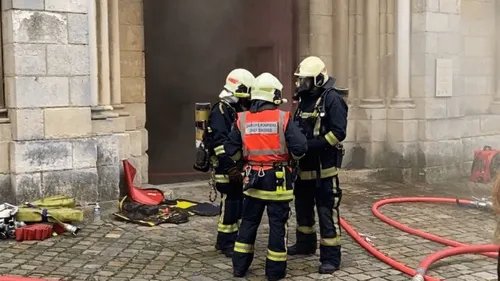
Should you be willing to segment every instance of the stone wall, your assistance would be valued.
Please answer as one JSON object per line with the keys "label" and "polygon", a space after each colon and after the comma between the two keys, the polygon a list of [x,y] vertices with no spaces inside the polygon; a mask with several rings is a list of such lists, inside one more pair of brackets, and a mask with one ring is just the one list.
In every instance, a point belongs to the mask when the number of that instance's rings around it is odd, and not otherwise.
{"label": "stone wall", "polygon": [[[398,107],[397,102],[395,59],[396,43],[395,39],[397,0],[374,1],[367,10],[367,1],[334,0],[330,1],[301,1],[301,10],[299,14],[300,54],[302,58],[309,55],[317,55],[324,59],[332,75],[338,77],[349,77],[340,79],[340,86],[347,86],[351,89],[348,135],[345,141],[347,154],[343,164],[349,169],[371,169],[385,172],[381,174],[399,180],[418,180],[435,181],[469,174],[474,150],[485,145],[500,147],[500,111],[493,104],[495,93],[495,30],[495,0],[412,0],[411,55],[411,98],[406,108]],[[453,67],[452,96],[436,97],[436,82],[440,85],[444,82],[436,80],[436,59],[451,59]],[[349,23],[342,25],[349,31],[347,41],[334,26],[339,22],[338,6],[348,5]],[[349,60],[347,69],[338,67],[335,51],[341,44],[347,44],[349,51],[347,56]],[[376,63],[380,72],[378,82],[370,87],[374,80],[366,71],[367,63]],[[367,28],[375,29],[368,21],[378,25],[379,37],[375,39],[366,33]],[[370,48],[378,48],[379,58],[371,61],[373,54]],[[324,38],[332,38],[333,43]]]}
{"label": "stone wall", "polygon": [[137,182],[147,182],[147,132],[145,128],[143,36],[142,23],[142,1],[120,0],[120,23],[122,67],[122,93],[126,111],[110,115],[106,118],[95,118],[91,111],[97,104],[92,100],[90,86],[90,71],[87,0],[62,1],[56,0],[40,1],[2,1],[3,50],[6,102],[11,124],[0,124],[0,197],[5,201],[18,203],[48,195],[65,194],[76,197],[82,203],[118,199],[121,160],[130,159],[138,171]]}
{"label": "stone wall", "polygon": [[[495,89],[495,1],[491,0],[441,0],[439,1],[415,1],[413,8],[413,27],[412,80],[412,96],[417,106],[418,132],[419,145],[417,155],[419,173],[429,179],[452,177],[469,174],[473,157],[473,150],[488,145],[500,147],[500,112],[490,112]],[[436,81],[436,59],[450,59],[453,65],[453,77],[452,94],[448,97],[435,97],[435,90],[440,81]]]}
{"label": "stone wall", "polygon": [[148,148],[148,133],[145,127],[146,120],[145,93],[145,72],[144,39],[143,10],[142,0],[120,0],[120,37],[122,98],[122,102],[127,112],[134,116],[134,124],[130,124],[127,129],[130,136],[130,146],[129,155],[124,155],[125,158],[129,158],[138,171],[137,182],[148,183],[148,156],[146,152]]}

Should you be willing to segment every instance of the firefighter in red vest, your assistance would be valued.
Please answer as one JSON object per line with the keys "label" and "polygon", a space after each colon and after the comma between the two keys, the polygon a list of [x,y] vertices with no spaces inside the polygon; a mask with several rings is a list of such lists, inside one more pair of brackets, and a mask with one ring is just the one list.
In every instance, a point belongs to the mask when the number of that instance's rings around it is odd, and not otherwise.
{"label": "firefighter in red vest", "polygon": [[223,145],[226,140],[237,117],[237,113],[246,110],[250,100],[250,88],[256,78],[247,70],[239,68],[231,71],[226,78],[226,83],[219,96],[220,101],[214,105],[209,116],[208,123],[208,132],[207,143],[217,160],[213,164],[214,174],[216,188],[221,194],[221,211],[218,223],[218,233],[215,248],[223,253],[226,257],[231,257],[238,230],[238,224],[241,217],[241,208],[243,196],[241,184],[233,184],[229,182],[228,175],[224,172],[234,165],[234,161],[225,154]]}
{"label": "firefighter in red vest", "polygon": [[281,93],[283,87],[277,78],[269,73],[264,73],[257,77],[251,92],[251,105],[249,111],[239,113],[237,121],[224,146],[226,154],[244,165],[231,167],[228,172],[230,180],[237,182],[243,181],[244,196],[242,214],[242,220],[234,248],[233,259],[234,277],[243,277],[250,266],[254,255],[254,245],[258,229],[264,211],[267,207],[270,228],[266,264],[266,275],[269,280],[279,280],[286,277],[286,267],[287,255],[286,242],[287,224],[290,214],[289,202],[293,200],[292,182],[294,181],[293,163],[304,155],[307,150],[307,140],[298,127],[293,123],[289,112],[277,109],[280,104],[286,102]]}

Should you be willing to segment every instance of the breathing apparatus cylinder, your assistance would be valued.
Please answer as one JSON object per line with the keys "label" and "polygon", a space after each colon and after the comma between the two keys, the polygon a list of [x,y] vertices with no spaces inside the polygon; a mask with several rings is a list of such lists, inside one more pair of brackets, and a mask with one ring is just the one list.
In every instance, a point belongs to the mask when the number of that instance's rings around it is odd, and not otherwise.
{"label": "breathing apparatus cylinder", "polygon": [[196,103],[195,106],[195,140],[196,148],[198,148],[203,140],[205,133],[206,133],[208,120],[211,108],[211,103],[207,102],[203,103]]}

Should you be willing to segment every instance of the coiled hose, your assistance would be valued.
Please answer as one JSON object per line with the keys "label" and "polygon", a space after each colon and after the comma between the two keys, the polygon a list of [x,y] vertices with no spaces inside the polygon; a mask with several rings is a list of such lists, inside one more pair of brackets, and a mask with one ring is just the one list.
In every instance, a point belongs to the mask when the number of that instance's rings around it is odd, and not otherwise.
{"label": "coiled hose", "polygon": [[437,261],[447,257],[463,254],[481,253],[486,256],[494,258],[498,257],[499,246],[494,244],[482,245],[468,245],[451,240],[415,229],[391,219],[382,214],[378,209],[382,206],[389,204],[400,203],[420,202],[431,203],[459,203],[463,205],[472,205],[472,201],[468,200],[459,200],[452,198],[420,197],[402,197],[396,198],[384,199],[376,202],[372,207],[372,213],[378,218],[386,223],[403,231],[437,243],[452,247],[434,253],[428,256],[421,261],[417,270],[411,268],[383,254],[368,242],[359,234],[343,219],[340,220],[341,225],[353,239],[374,256],[380,260],[396,269],[413,277],[414,281],[426,280],[429,281],[439,281],[440,279],[425,275],[430,266]]}

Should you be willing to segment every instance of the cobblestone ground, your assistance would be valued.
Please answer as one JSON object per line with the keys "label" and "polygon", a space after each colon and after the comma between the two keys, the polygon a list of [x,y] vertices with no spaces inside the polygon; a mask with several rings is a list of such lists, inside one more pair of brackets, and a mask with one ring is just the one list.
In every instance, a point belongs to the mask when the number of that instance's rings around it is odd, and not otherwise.
{"label": "cobblestone ground", "polygon": [[[217,218],[192,217],[189,223],[178,225],[167,225],[151,228],[115,221],[109,216],[102,224],[88,224],[77,238],[62,236],[41,242],[0,242],[0,274],[16,275],[65,280],[135,280],[233,280],[230,260],[217,253],[214,248],[215,229]],[[379,221],[372,216],[370,209],[375,200],[395,196],[439,196],[467,198],[489,194],[488,187],[473,185],[412,186],[400,184],[364,184],[344,187],[345,196],[342,203],[342,215],[358,232],[370,235],[375,246],[386,254],[414,268],[424,256],[444,247],[435,243],[403,233]],[[494,216],[478,210],[461,208],[454,205],[443,205],[414,203],[386,206],[382,207],[383,213],[408,225],[451,239],[466,243],[479,244],[489,243],[494,229]],[[320,275],[316,273],[319,263],[318,256],[289,258],[287,280],[320,280],[409,280],[410,278],[371,256],[347,236],[343,243],[343,260],[342,269],[333,275]],[[431,275],[449,280],[496,280],[496,261],[482,256],[467,255],[445,259],[435,265],[430,271]],[[246,280],[265,280],[264,273],[265,252],[268,234],[267,219],[263,219],[257,242],[256,257]],[[207,187],[184,187],[172,188],[176,198],[207,199]],[[295,233],[291,231],[288,243],[294,243]],[[296,218],[292,218],[290,230],[294,228]]]}

